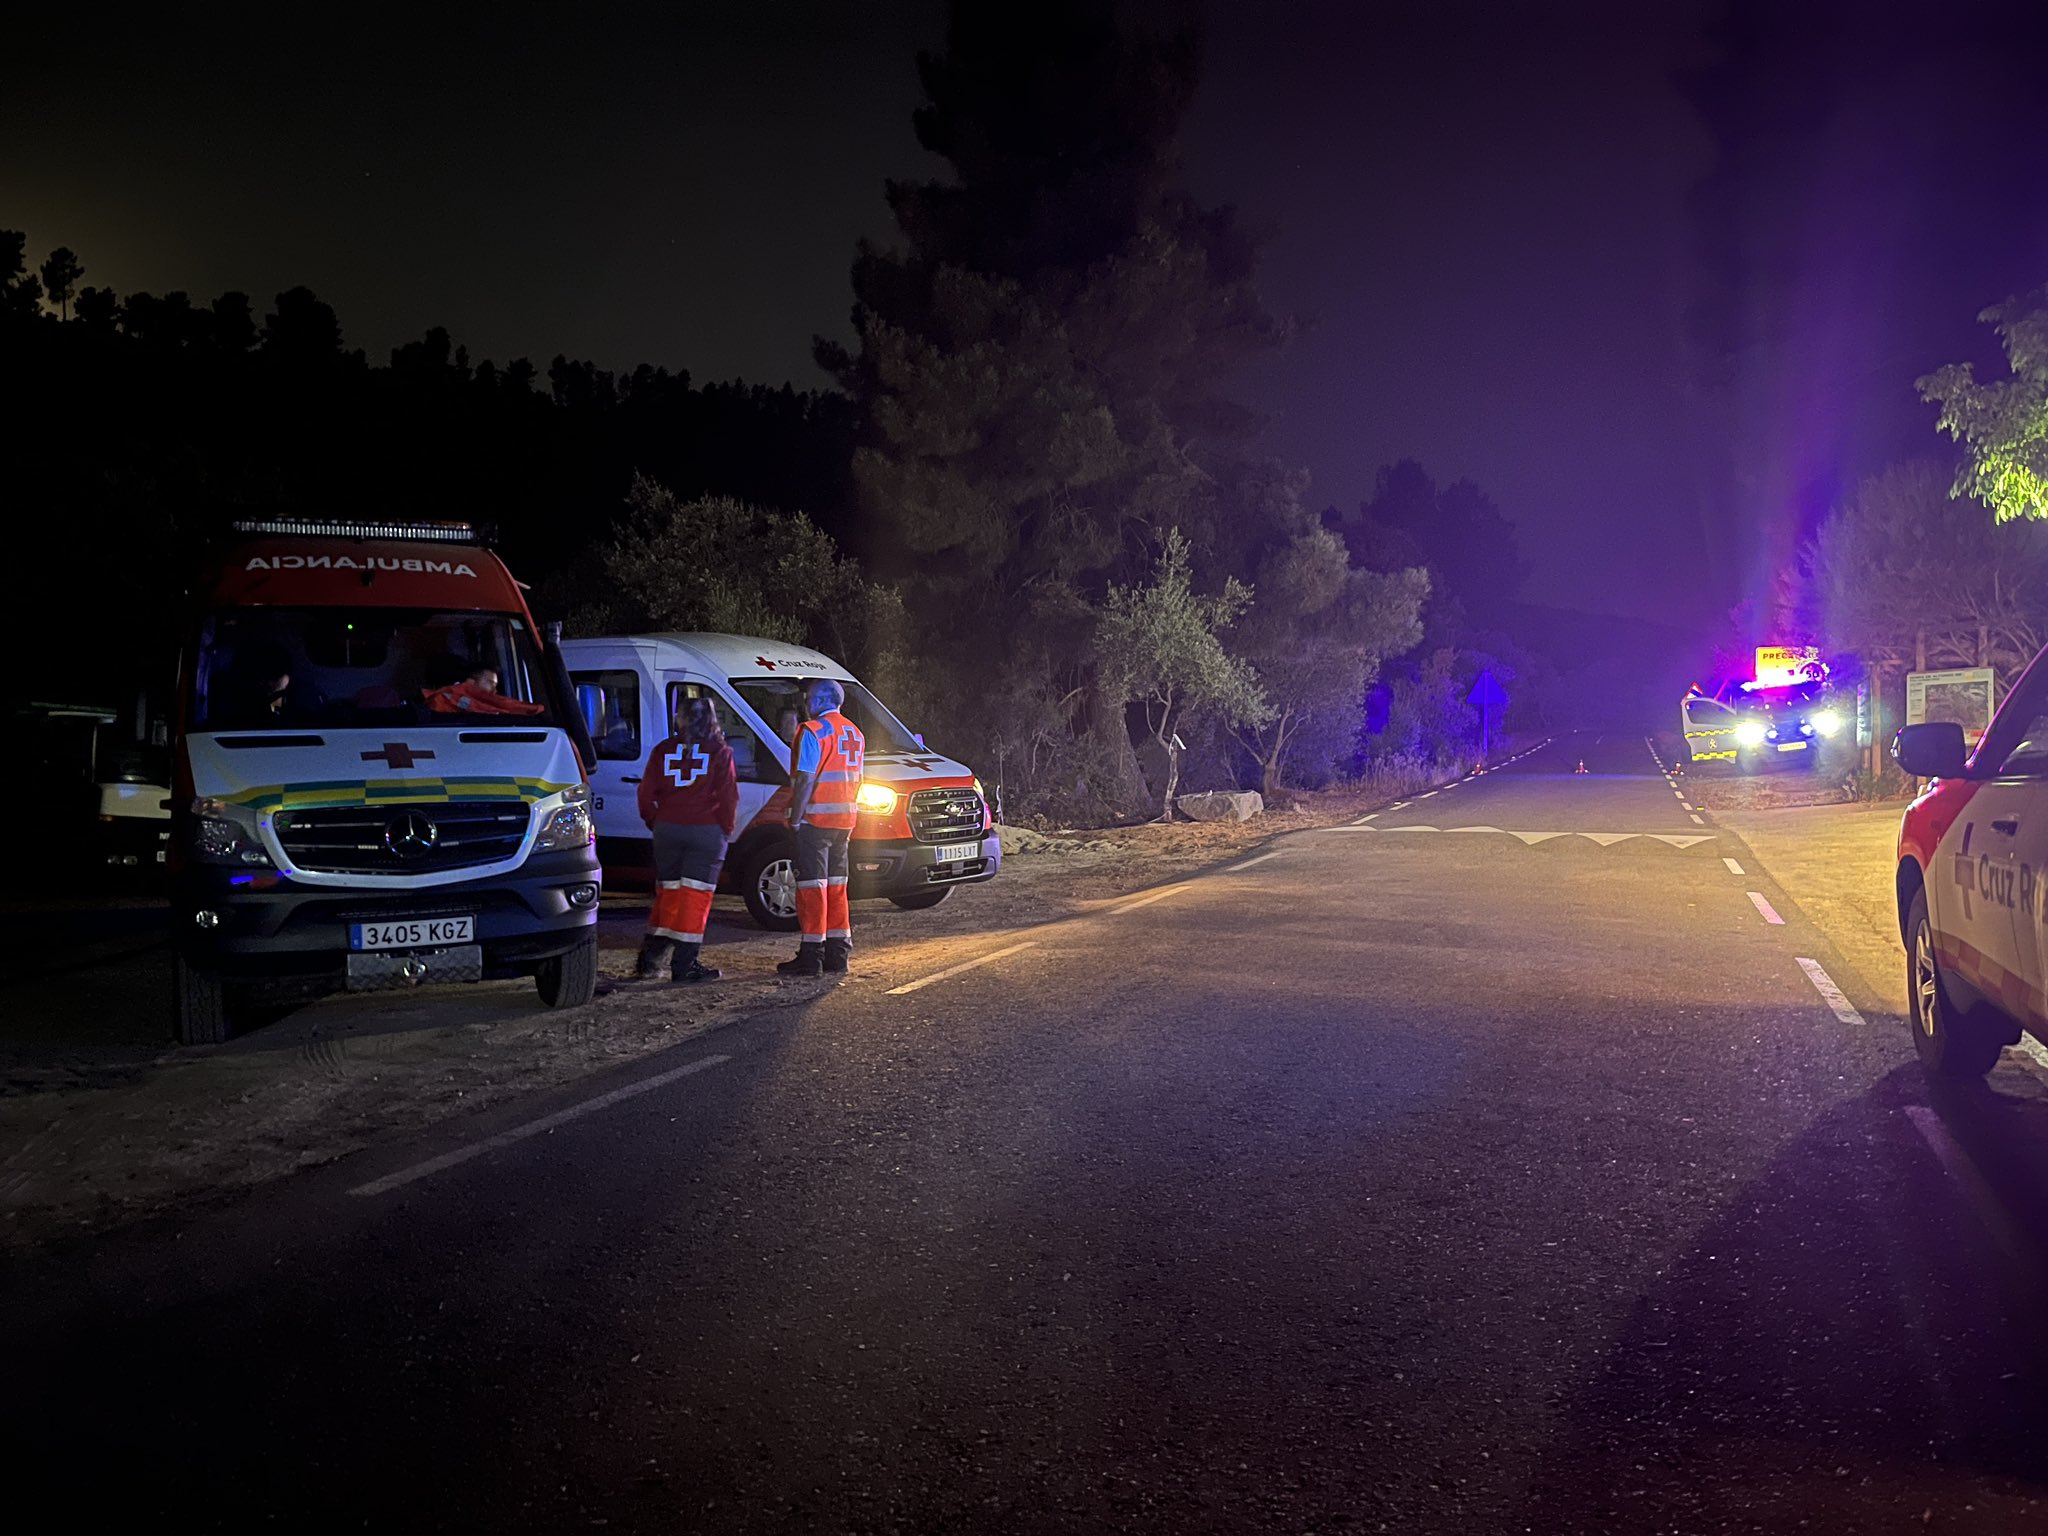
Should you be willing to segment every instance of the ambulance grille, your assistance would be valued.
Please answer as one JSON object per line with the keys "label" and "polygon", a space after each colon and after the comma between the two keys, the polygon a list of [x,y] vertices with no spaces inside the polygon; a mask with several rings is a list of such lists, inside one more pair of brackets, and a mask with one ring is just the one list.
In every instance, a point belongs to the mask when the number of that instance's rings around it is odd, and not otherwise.
{"label": "ambulance grille", "polygon": [[394,874],[436,872],[498,863],[515,856],[526,835],[532,814],[524,802],[480,801],[435,803],[399,803],[277,812],[273,821],[281,845],[294,866],[309,872],[344,874]]}
{"label": "ambulance grille", "polygon": [[985,821],[982,798],[970,787],[922,789],[911,794],[908,815],[913,837],[922,842],[942,842],[967,837],[979,838]]}

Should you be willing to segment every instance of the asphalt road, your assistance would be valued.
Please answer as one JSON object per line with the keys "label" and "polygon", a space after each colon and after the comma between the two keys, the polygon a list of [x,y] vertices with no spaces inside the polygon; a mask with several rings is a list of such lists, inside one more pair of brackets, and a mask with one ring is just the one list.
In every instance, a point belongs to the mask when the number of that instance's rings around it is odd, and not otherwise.
{"label": "asphalt road", "polygon": [[2040,1313],[2048,1231],[2048,1092],[2018,1064],[1981,1092],[1931,1099],[1899,1022],[1821,993],[1835,956],[1739,842],[1684,807],[1638,738],[1580,738],[1349,829],[1291,836],[1230,868],[1045,928],[912,944],[846,985],[791,984],[787,1007],[607,1078],[289,1180],[202,1214],[81,1244],[0,1281],[0,1430],[18,1508],[54,1494],[71,1513],[198,1526],[412,1530],[1577,1532],[2048,1530],[2048,1359]]}

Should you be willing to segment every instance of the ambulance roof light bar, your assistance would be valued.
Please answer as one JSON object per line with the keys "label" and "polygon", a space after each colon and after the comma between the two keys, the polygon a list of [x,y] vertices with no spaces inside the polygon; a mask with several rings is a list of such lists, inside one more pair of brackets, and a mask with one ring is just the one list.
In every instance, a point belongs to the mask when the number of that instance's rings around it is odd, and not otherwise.
{"label": "ambulance roof light bar", "polygon": [[234,532],[241,534],[347,538],[477,544],[484,542],[479,530],[470,523],[409,523],[279,517],[236,519],[231,525]]}

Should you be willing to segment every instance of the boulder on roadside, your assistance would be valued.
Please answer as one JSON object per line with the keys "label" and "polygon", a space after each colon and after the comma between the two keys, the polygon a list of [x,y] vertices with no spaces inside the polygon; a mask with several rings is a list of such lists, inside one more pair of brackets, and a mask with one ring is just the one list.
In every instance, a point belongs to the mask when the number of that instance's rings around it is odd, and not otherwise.
{"label": "boulder on roadside", "polygon": [[1215,791],[1181,796],[1175,801],[1178,811],[1195,821],[1213,821],[1228,820],[1243,822],[1261,814],[1264,808],[1262,798],[1258,792],[1242,791],[1233,792]]}

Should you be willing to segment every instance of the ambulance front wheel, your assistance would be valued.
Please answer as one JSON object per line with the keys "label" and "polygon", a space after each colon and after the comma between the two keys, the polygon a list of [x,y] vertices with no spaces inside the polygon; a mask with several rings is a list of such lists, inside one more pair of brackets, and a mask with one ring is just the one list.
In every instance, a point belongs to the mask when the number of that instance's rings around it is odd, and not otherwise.
{"label": "ambulance front wheel", "polygon": [[741,863],[737,878],[738,887],[749,913],[760,927],[775,932],[797,932],[795,845],[792,839],[777,836],[763,842],[750,851]]}
{"label": "ambulance front wheel", "polygon": [[1907,963],[1911,1027],[1917,1054],[1929,1075],[1953,1081],[1973,1081],[1985,1077],[1996,1063],[2008,1038],[2016,1038],[2016,1032],[2005,1031],[1984,1005],[1966,1013],[1952,1004],[1936,953],[1925,893],[1916,893],[1907,917],[1908,949]]}
{"label": "ambulance front wheel", "polygon": [[951,894],[951,886],[942,886],[936,888],[889,897],[892,903],[902,909],[915,911],[929,909],[938,905]]}
{"label": "ambulance front wheel", "polygon": [[568,953],[541,961],[536,972],[536,985],[542,1004],[552,1009],[565,1009],[585,1006],[594,997],[598,968],[598,947],[596,934],[586,934]]}
{"label": "ambulance front wheel", "polygon": [[190,962],[181,954],[173,958],[174,1030],[177,1042],[186,1045],[222,1044],[231,1034],[230,998],[227,984],[220,975]]}

